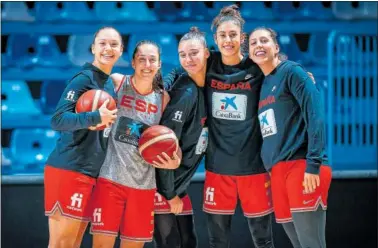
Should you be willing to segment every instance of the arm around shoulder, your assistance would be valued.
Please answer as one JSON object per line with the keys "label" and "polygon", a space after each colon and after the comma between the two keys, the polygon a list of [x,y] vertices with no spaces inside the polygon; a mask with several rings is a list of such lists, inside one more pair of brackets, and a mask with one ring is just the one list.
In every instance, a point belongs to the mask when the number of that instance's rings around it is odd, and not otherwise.
{"label": "arm around shoulder", "polygon": [[121,86],[123,80],[125,76],[125,75],[118,73],[114,73],[110,75],[111,78],[113,82],[115,90],[118,91]]}

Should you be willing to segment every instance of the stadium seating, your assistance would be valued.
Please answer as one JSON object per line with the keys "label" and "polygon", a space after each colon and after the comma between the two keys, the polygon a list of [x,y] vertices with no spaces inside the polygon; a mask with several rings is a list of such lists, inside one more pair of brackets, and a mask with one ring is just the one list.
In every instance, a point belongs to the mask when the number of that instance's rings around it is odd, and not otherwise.
{"label": "stadium seating", "polygon": [[2,80],[1,85],[1,96],[2,100],[1,105],[1,111],[4,119],[8,115],[13,115],[17,114],[24,115],[38,115],[42,113],[37,107],[34,102],[26,82],[18,80],[19,81],[14,81]]}
{"label": "stadium seating", "polygon": [[273,12],[271,8],[267,8],[264,4],[264,2],[256,1],[244,1],[246,2],[241,2],[241,8],[240,6],[241,15],[247,20],[270,20],[274,19]]}
{"label": "stadium seating", "polygon": [[72,21],[93,21],[96,19],[92,11],[91,12],[85,2],[79,2],[81,1],[75,2],[64,1],[57,2],[41,1],[37,1],[35,6],[36,12],[36,19],[39,21],[53,22]]}
{"label": "stadium seating", "polygon": [[213,8],[209,10],[210,12],[210,16],[211,14],[212,18],[214,18],[219,14],[221,9],[224,7],[229,6],[237,3],[233,1],[216,1],[214,2],[213,3]]}
{"label": "stadium seating", "polygon": [[51,114],[54,112],[62,94],[66,86],[66,81],[45,81],[42,83],[41,92],[41,97],[40,102],[43,113],[47,114]]}
{"label": "stadium seating", "polygon": [[102,20],[108,22],[113,22],[134,21],[156,21],[157,19],[154,12],[150,10],[147,6],[145,2],[103,2],[99,1],[94,4],[95,15],[97,16],[98,20]]}
{"label": "stadium seating", "polygon": [[178,16],[181,10],[176,7],[174,2],[156,1],[158,2],[154,2],[154,11],[160,20],[165,21],[172,22],[178,19]]}
{"label": "stadium seating", "polygon": [[333,17],[331,6],[325,7],[323,3],[319,1],[307,2],[301,1],[303,2],[292,2],[284,1],[280,2],[278,1],[272,3],[272,7],[274,14],[275,19],[288,20],[299,20],[322,19],[332,19]]}
{"label": "stadium seating", "polygon": [[322,33],[315,33],[310,36],[308,50],[310,59],[314,64],[323,65],[323,66],[327,65],[328,61],[328,56],[327,58],[328,50],[328,37],[329,33],[324,32]]}
{"label": "stadium seating", "polygon": [[332,9],[335,16],[340,19],[350,20],[355,19],[376,19],[378,15],[377,14],[377,9],[378,7],[377,2],[347,2],[342,1],[340,2],[336,2],[332,5]]}
{"label": "stadium seating", "polygon": [[16,163],[26,165],[40,164],[44,164],[49,155],[55,146],[56,141],[58,138],[58,133],[52,130],[46,129],[16,129],[12,132],[10,144],[11,153],[12,157]]}
{"label": "stadium seating", "polygon": [[10,65],[14,66],[29,67],[35,66],[50,67],[65,67],[69,66],[69,62],[66,56],[61,53],[54,37],[50,35],[40,35],[18,34],[13,34],[9,36],[7,49],[6,54],[8,60]]}
{"label": "stadium seating", "polygon": [[163,66],[167,66],[172,65],[177,66],[179,65],[178,56],[177,52],[178,42],[176,38],[173,34],[165,33],[159,33],[157,34],[131,34],[129,40],[128,45],[129,57],[131,62],[132,58],[132,54],[134,50],[137,43],[142,40],[151,40],[155,42],[160,46],[161,50],[161,58]]}
{"label": "stadium seating", "polygon": [[[331,4],[328,8],[324,6],[324,2],[318,1],[303,1],[302,0],[301,5],[300,15],[305,18],[312,19],[326,20],[333,19],[335,18],[332,11],[332,6]],[[332,4],[332,3],[333,2],[329,3]]]}
{"label": "stadium seating", "polygon": [[280,34],[278,37],[278,42],[280,46],[281,52],[288,56],[289,61],[290,60],[295,61],[303,65],[307,65],[311,62],[310,61],[306,54],[300,51],[298,45],[294,36],[289,34]]}
{"label": "stadium seating", "polygon": [[[94,56],[91,51],[91,47],[93,40],[93,35],[73,35],[69,37],[68,44],[67,52],[69,60],[71,61],[71,63],[77,66],[81,66],[85,64],[87,62],[92,62],[94,58]],[[127,51],[124,51],[122,57],[117,61],[116,66],[121,67],[126,67],[130,66],[130,64],[127,60],[128,58]]]}
{"label": "stadium seating", "polygon": [[183,7],[181,11],[180,10],[179,20],[186,21],[206,21],[211,20],[212,17],[210,16],[209,11],[205,4],[201,1],[191,2],[184,1],[183,3],[182,1]]}
{"label": "stadium seating", "polygon": [[1,12],[1,20],[4,21],[14,21],[31,22],[35,21],[35,17],[31,15],[25,3],[26,2],[16,1],[12,1],[14,2],[8,1],[4,1],[2,2],[1,3],[2,7]]}
{"label": "stadium seating", "polygon": [[3,148],[2,146],[1,151],[1,164],[2,168],[4,166],[8,166],[12,165],[12,159],[11,161],[10,156],[9,152],[10,152],[9,148]]}

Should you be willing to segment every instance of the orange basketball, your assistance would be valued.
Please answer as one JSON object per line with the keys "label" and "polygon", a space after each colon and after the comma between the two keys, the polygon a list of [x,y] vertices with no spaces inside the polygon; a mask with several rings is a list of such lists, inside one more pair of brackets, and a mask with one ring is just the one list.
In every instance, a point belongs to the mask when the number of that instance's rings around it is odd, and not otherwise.
{"label": "orange basketball", "polygon": [[173,152],[178,152],[179,145],[178,140],[174,132],[170,128],[160,125],[156,125],[146,129],[142,134],[139,140],[139,151],[142,158],[149,164],[153,164],[153,161],[159,162],[157,155],[161,155],[162,152],[165,152],[168,156],[173,157]]}
{"label": "orange basketball", "polygon": [[[102,90],[98,89],[93,89],[86,92],[80,96],[76,104],[76,108],[75,109],[76,113],[88,112],[92,112],[98,110],[103,104],[108,98],[109,100],[107,107],[110,111],[116,109],[116,103],[112,96],[106,92]],[[105,125],[99,127],[97,127],[96,130],[101,130],[105,129]]]}

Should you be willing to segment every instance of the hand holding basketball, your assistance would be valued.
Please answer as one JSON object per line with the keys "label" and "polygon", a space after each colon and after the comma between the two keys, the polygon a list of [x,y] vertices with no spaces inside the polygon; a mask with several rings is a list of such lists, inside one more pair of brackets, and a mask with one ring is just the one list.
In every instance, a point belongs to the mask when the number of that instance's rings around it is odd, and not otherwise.
{"label": "hand holding basketball", "polygon": [[181,161],[178,140],[174,132],[169,128],[165,126],[160,125],[156,125],[148,128],[143,132],[139,139],[139,152],[142,158],[149,164],[155,167],[165,169],[176,169],[179,165]]}
{"label": "hand holding basketball", "polygon": [[106,107],[110,100],[108,99],[106,99],[99,109],[100,114],[101,118],[101,123],[99,124],[100,126],[104,125],[107,127],[111,124],[113,124],[117,117],[116,112],[117,114],[117,110],[118,109],[110,110]]}
{"label": "hand holding basketball", "polygon": [[116,118],[115,112],[117,112],[116,103],[112,96],[105,91],[98,89],[93,89],[87,91],[81,95],[76,103],[76,107],[75,109],[76,113],[93,112],[99,110],[101,118],[101,123],[95,126],[89,127],[90,130],[102,130],[110,124],[113,123]]}
{"label": "hand holding basketball", "polygon": [[157,159],[160,161],[153,161],[153,163],[154,167],[162,169],[177,169],[179,166],[181,162],[181,150],[179,147],[177,152],[173,152],[173,157],[170,157],[164,152],[163,151],[161,155],[157,155]]}

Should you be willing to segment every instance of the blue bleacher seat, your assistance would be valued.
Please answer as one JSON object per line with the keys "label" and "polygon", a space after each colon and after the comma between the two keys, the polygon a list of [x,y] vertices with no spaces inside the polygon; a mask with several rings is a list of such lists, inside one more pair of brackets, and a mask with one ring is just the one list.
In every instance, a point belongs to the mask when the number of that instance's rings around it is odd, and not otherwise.
{"label": "blue bleacher seat", "polygon": [[48,67],[65,67],[69,66],[69,62],[67,58],[60,51],[54,37],[49,35],[39,35],[17,34],[9,35],[8,44],[7,48],[6,55],[9,59],[9,64],[14,66],[21,67],[39,66]]}
{"label": "blue bleacher seat", "polygon": [[326,66],[328,62],[327,53],[328,55],[328,33],[313,33],[310,37],[309,41],[308,52],[309,56],[311,60],[314,64]]}
{"label": "blue bleacher seat", "polygon": [[55,110],[57,105],[64,90],[66,86],[66,81],[45,81],[42,83],[41,92],[41,108],[44,114],[52,114]]}
{"label": "blue bleacher seat", "polygon": [[95,20],[95,17],[88,7],[85,2],[68,2],[70,1],[65,2],[61,1],[57,2],[37,1],[35,6],[36,12],[36,19],[40,21],[54,22],[59,21],[81,21],[79,22],[86,21],[91,21]]}
{"label": "blue bleacher seat", "polygon": [[289,60],[295,61],[303,65],[308,65],[310,62],[306,54],[301,51],[300,50],[294,36],[290,34],[280,34],[278,37],[278,41],[280,48],[280,52],[281,52],[287,55]]}
{"label": "blue bleacher seat", "polygon": [[229,6],[237,3],[233,1],[216,1],[214,2],[213,3],[213,7],[214,8],[210,9],[210,15],[214,18],[219,14],[221,9],[224,7]]}
{"label": "blue bleacher seat", "polygon": [[202,21],[211,20],[212,16],[211,17],[208,9],[205,4],[201,1],[189,2],[184,1],[183,3],[182,1],[183,6],[181,11],[180,12],[179,19],[185,21]]}
{"label": "blue bleacher seat", "polygon": [[113,22],[134,21],[156,21],[157,19],[156,15],[150,10],[145,2],[105,2],[97,1],[94,5],[95,14],[99,20],[102,20],[108,22]]}
{"label": "blue bleacher seat", "polygon": [[3,148],[2,146],[1,151],[1,164],[2,168],[4,166],[8,166],[12,165],[12,161],[10,156],[10,152],[9,148]]}
{"label": "blue bleacher seat", "polygon": [[257,1],[251,2],[245,1],[247,2],[241,2],[240,10],[242,17],[246,19],[247,20],[270,20],[274,19],[273,14],[272,8],[267,8],[264,4],[264,2],[259,2]]}
{"label": "blue bleacher seat", "polygon": [[158,19],[164,21],[172,22],[177,20],[179,15],[180,9],[179,9],[176,7],[174,2],[166,2],[158,1],[154,3],[154,12],[155,12]]}
{"label": "blue bleacher seat", "polygon": [[12,81],[2,80],[1,85],[1,96],[2,100],[1,105],[1,111],[4,119],[6,119],[7,115],[21,114],[24,115],[40,115],[41,112],[34,102],[29,89],[25,81]]}
{"label": "blue bleacher seat", "polygon": [[[91,62],[94,60],[94,56],[91,51],[91,47],[93,40],[93,35],[72,35],[71,37],[70,35],[68,42],[67,53],[68,57],[72,64],[76,65],[77,66],[81,66],[85,64],[87,62]],[[127,62],[128,57],[127,52],[124,48],[124,51],[122,57],[117,61],[116,66],[121,67],[127,67],[131,65],[129,64],[131,63]]]}
{"label": "blue bleacher seat", "polygon": [[58,133],[50,129],[14,129],[11,135],[11,139],[10,144],[11,154],[17,164],[27,165],[40,164],[44,164],[49,155],[54,148],[59,135]]}
{"label": "blue bleacher seat", "polygon": [[134,34],[130,35],[129,41],[127,47],[128,45],[128,50],[131,62],[132,58],[132,54],[134,50],[137,43],[142,40],[151,40],[155,42],[160,46],[161,50],[161,55],[162,67],[170,65],[178,66],[179,64],[177,48],[178,48],[178,42],[176,38],[173,34],[161,33],[157,33],[155,34]]}
{"label": "blue bleacher seat", "polygon": [[320,20],[333,19],[334,17],[332,10],[332,5],[328,8],[324,6],[322,2],[318,1],[302,1],[301,3],[300,1],[301,7],[301,16],[304,17],[311,19],[318,19]]}
{"label": "blue bleacher seat", "polygon": [[25,2],[19,1],[12,1],[14,2],[8,1],[4,1],[0,4],[2,4],[1,15],[1,20],[4,21],[14,21],[31,22],[35,21],[35,17],[31,15],[29,11]]}
{"label": "blue bleacher seat", "polygon": [[332,10],[335,16],[340,19],[350,20],[355,19],[376,19],[378,15],[377,14],[377,9],[378,7],[377,2],[347,2],[341,1],[343,2],[334,2],[332,6]]}
{"label": "blue bleacher seat", "polygon": [[302,17],[300,13],[301,7],[302,2],[296,2],[297,6],[294,5],[294,2],[290,1],[285,1],[279,2],[281,1],[276,1],[272,3],[272,6],[273,14],[276,19],[293,20],[303,19],[303,15]]}

